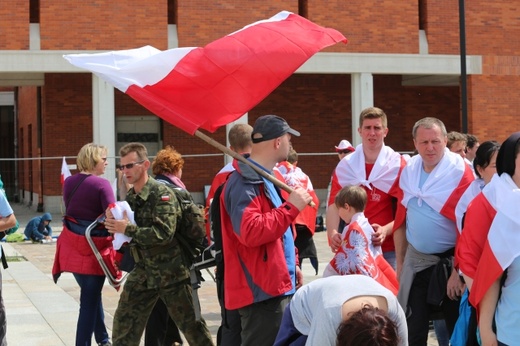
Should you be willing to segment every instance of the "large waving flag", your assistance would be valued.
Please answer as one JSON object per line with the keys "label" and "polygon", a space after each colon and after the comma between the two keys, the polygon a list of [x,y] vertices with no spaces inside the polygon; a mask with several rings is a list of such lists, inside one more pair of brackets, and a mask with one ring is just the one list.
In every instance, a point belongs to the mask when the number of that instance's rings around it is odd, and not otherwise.
{"label": "large waving flag", "polygon": [[131,97],[155,114],[168,122],[193,135],[200,128],[213,132],[219,127],[237,119],[260,102],[315,53],[324,48],[340,42],[346,43],[347,39],[336,30],[322,27],[298,15],[284,11],[269,19],[256,22],[213,42],[203,47],[180,48],[163,51],[158,50],[150,46],[135,49],[94,54],[76,54],[63,56],[73,65],[89,70]]}
{"label": "large waving flag", "polygon": [[63,156],[61,171],[61,175],[60,182],[61,180],[61,185],[63,185],[65,180],[70,176],[71,176],[71,173],[66,162],[65,156],[64,158]]}

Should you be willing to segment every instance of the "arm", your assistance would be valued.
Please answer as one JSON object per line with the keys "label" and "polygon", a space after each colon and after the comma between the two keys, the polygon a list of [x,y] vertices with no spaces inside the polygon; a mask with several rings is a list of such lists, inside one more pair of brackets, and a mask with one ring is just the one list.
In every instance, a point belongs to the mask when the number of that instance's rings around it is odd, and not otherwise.
{"label": "arm", "polygon": [[[165,244],[171,242],[176,231],[178,211],[179,208],[176,196],[165,186],[161,185],[158,189],[151,188],[147,201],[139,208],[135,210],[135,219],[136,225],[131,225],[125,211],[123,219],[119,220],[115,220],[109,208],[107,207],[105,225],[107,230],[112,233],[121,233],[133,238],[137,244],[147,247]],[[135,195],[129,195],[129,205],[136,205],[130,200],[136,198]],[[161,198],[167,196],[170,198]]]}
{"label": "arm", "polygon": [[278,207],[273,209],[271,202],[265,194],[262,188],[258,186],[237,184],[227,184],[224,193],[224,202],[232,223],[234,232],[238,239],[244,246],[253,247],[263,245],[278,240],[288,229],[300,212],[307,204],[312,199],[307,191],[301,188],[296,188],[290,195],[287,201]]}
{"label": "arm", "polygon": [[382,226],[378,224],[373,224],[371,225],[374,229],[375,232],[372,235],[372,242],[374,246],[381,246],[386,238],[387,237],[391,235],[392,235],[392,230],[394,225],[394,221],[392,221]]}
{"label": "arm", "polygon": [[453,266],[452,272],[448,280],[447,285],[447,293],[448,297],[452,300],[458,300],[462,295],[465,289],[465,285],[464,284],[460,279],[458,272],[458,270],[454,267]]}
{"label": "arm", "polygon": [[332,204],[328,206],[326,214],[326,222],[327,234],[329,242],[332,252],[336,252],[341,244],[341,235],[338,231],[339,221],[339,217],[338,210],[335,204]]}
{"label": "arm", "polygon": [[10,229],[16,225],[16,218],[14,214],[9,214],[11,215],[1,218],[0,219],[0,231],[5,231]]}
{"label": "arm", "polygon": [[485,294],[482,300],[479,305],[479,326],[482,342],[482,346],[496,346],[497,344],[496,334],[493,332],[492,325],[498,300],[500,289],[500,278],[493,283]]}
{"label": "arm", "polygon": [[462,274],[462,275],[466,284],[467,287],[469,291],[471,291],[472,283],[473,285],[473,280],[472,278],[468,276],[463,273]]}
{"label": "arm", "polygon": [[395,230],[393,234],[396,253],[397,271],[397,278],[399,279],[403,264],[406,251],[408,244],[406,238],[406,225],[404,222],[399,228]]}

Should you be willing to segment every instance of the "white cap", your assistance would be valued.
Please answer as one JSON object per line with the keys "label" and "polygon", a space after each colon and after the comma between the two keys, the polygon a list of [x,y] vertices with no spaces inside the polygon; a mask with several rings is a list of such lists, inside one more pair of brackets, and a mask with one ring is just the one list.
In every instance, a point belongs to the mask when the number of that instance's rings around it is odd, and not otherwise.
{"label": "white cap", "polygon": [[337,152],[347,150],[353,152],[356,150],[348,140],[341,140],[338,146],[335,146],[335,148]]}

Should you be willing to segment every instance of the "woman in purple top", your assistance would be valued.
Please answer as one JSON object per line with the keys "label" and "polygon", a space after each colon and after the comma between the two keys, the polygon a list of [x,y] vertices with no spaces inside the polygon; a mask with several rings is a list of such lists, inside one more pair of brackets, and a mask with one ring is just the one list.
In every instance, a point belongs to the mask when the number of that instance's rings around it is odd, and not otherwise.
{"label": "woman in purple top", "polygon": [[[107,149],[103,146],[90,143],[82,147],[77,157],[77,167],[80,172],[66,179],[63,188],[63,196],[66,209],[64,220],[63,230],[58,239],[53,270],[53,276],[56,283],[62,272],[72,272],[80,287],[80,309],[76,334],[76,346],[90,346],[93,333],[98,345],[111,345],[106,327],[104,323],[104,315],[102,303],[102,289],[105,279],[105,275],[85,237],[85,230],[91,224],[105,211],[110,204],[115,203],[115,198],[113,190],[109,181],[100,177],[105,171],[107,157]],[[102,227],[91,230],[91,235],[101,255],[111,264],[115,256],[109,233]]]}

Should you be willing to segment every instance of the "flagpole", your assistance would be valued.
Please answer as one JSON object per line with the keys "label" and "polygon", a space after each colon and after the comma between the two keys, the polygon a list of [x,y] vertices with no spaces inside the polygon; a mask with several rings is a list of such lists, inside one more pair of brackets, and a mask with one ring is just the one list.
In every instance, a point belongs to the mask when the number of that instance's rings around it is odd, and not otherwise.
{"label": "flagpole", "polygon": [[[263,170],[259,167],[255,165],[251,162],[241,155],[233,151],[227,147],[216,141],[212,138],[203,133],[196,129],[195,135],[209,144],[220,150],[224,153],[231,156],[249,166],[259,174],[263,177],[267,179],[275,185],[280,188],[289,193],[289,194],[293,192],[292,188],[272,175]],[[312,207],[316,207],[313,201],[308,204]]]}

